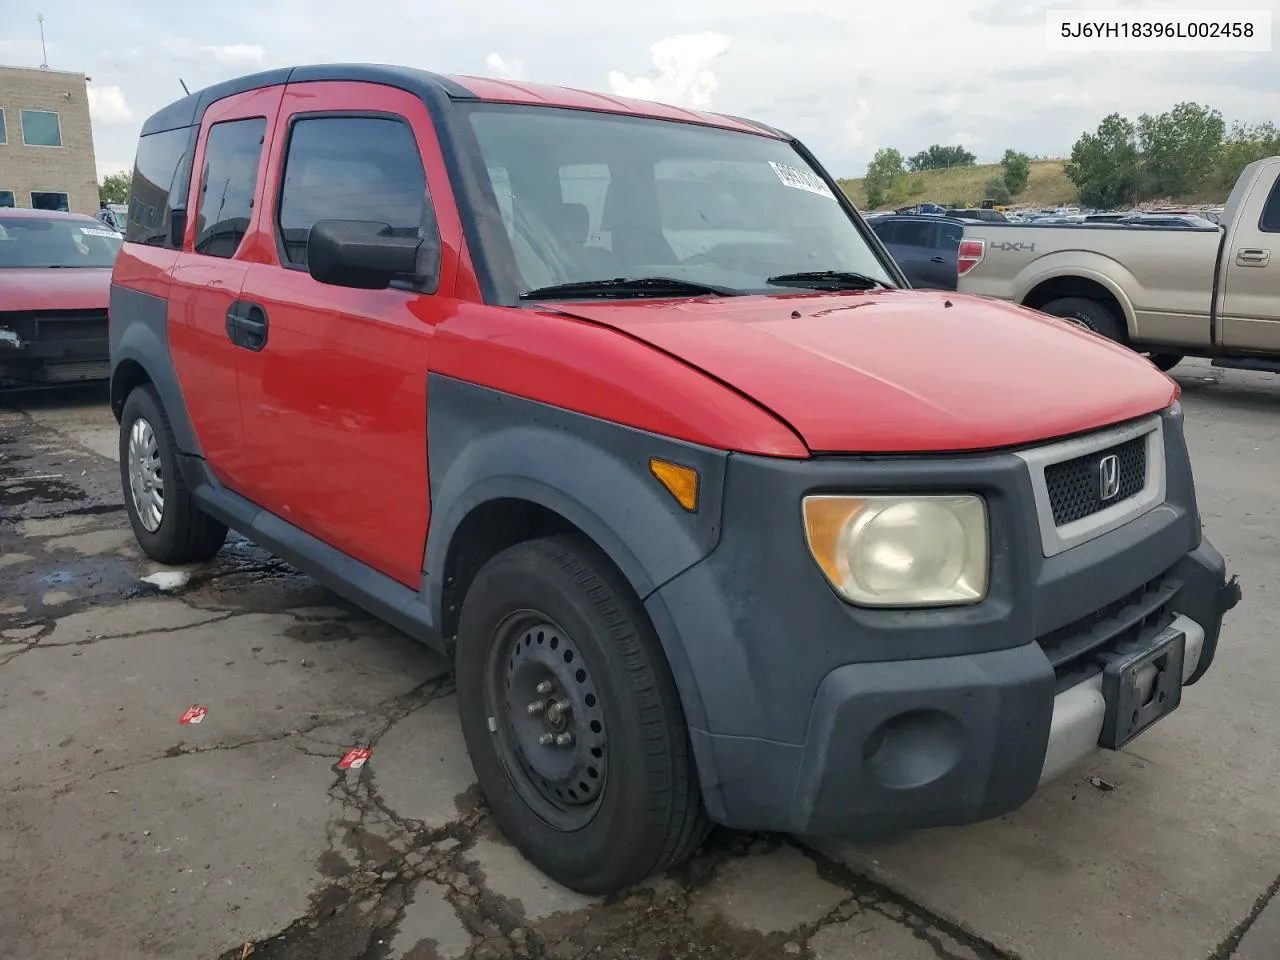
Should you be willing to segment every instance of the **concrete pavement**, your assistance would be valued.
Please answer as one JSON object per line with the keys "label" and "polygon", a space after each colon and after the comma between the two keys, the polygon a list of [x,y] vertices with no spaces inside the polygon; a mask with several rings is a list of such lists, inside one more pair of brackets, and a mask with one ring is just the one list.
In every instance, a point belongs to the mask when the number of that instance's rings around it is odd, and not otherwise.
{"label": "concrete pavement", "polygon": [[[0,412],[0,948],[5,957],[273,958],[660,957],[892,960],[1159,956],[1171,960],[1273,960],[1280,955],[1280,916],[1270,899],[1280,868],[1280,764],[1272,731],[1278,729],[1280,668],[1271,650],[1280,556],[1273,478],[1280,474],[1280,378],[1221,371],[1191,361],[1179,370],[1206,530],[1241,575],[1246,598],[1229,619],[1215,669],[1185,696],[1183,706],[1126,752],[1104,755],[1063,777],[1010,817],[970,828],[927,832],[872,846],[716,833],[692,864],[615,899],[588,901],[545,880],[493,831],[477,795],[454,713],[448,665],[239,538],[171,594],[141,581],[156,570],[135,549],[119,498],[114,422],[97,394],[37,398]],[[341,771],[337,761],[354,745],[373,750],[363,767]],[[200,724],[178,723],[192,705],[208,708]]]}

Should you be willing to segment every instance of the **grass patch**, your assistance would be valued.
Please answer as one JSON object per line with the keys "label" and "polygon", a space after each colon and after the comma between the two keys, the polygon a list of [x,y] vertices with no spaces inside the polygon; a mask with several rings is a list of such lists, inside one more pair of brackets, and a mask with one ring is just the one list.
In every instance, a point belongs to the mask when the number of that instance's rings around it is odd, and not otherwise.
{"label": "grass patch", "polygon": [[[884,205],[885,209],[921,202],[929,202],[966,207],[975,207],[986,197],[985,186],[990,177],[1002,175],[1002,168],[997,164],[908,173],[904,179],[906,198]],[[1075,185],[1066,177],[1063,160],[1032,161],[1027,189],[1015,199],[1014,206],[1058,206],[1079,202]],[[864,208],[866,201],[863,179],[843,179],[838,182],[857,207]]]}

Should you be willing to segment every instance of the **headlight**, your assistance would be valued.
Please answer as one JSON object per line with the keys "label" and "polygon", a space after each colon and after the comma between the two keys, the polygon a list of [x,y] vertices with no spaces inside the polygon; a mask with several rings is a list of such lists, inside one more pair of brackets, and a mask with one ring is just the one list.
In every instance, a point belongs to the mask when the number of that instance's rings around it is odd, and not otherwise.
{"label": "headlight", "polygon": [[810,496],[803,500],[803,516],[809,549],[831,583],[844,598],[856,604],[872,606],[938,606],[976,603],[986,596],[988,573],[988,526],[984,499],[971,495],[948,496]]}

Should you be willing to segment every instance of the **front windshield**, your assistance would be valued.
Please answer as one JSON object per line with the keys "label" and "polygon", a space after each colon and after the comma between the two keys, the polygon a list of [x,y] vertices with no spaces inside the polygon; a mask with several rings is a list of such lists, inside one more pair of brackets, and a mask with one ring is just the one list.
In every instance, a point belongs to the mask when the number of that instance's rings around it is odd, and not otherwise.
{"label": "front windshield", "polygon": [[87,220],[46,217],[0,217],[0,268],[111,268],[123,243],[123,237],[106,224]]}
{"label": "front windshield", "polygon": [[891,287],[897,285],[821,178],[788,143],[777,139],[698,125],[585,111],[488,104],[473,106],[470,117],[512,250],[521,293],[552,285],[617,278],[662,277],[745,292],[784,292],[768,278],[799,272],[838,271],[862,274]]}

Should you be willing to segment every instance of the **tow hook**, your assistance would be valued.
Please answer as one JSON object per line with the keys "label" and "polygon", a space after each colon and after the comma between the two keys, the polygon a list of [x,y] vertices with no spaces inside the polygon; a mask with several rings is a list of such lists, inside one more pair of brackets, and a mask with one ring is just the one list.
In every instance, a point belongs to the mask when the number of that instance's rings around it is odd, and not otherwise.
{"label": "tow hook", "polygon": [[17,333],[6,328],[0,328],[0,347],[5,347],[17,350],[24,349],[24,343]]}

